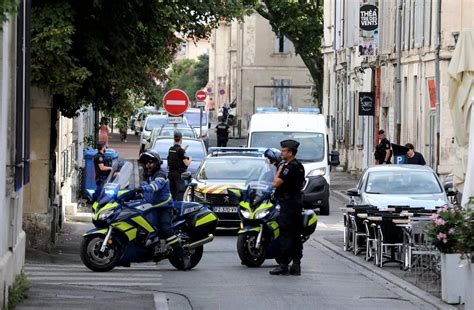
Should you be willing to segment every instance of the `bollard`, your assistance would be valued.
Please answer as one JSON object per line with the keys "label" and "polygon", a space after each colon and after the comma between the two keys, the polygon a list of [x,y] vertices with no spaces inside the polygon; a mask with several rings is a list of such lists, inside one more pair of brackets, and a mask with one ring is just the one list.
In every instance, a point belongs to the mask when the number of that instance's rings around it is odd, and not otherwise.
{"label": "bollard", "polygon": [[238,136],[240,140],[241,137],[241,119],[238,119]]}

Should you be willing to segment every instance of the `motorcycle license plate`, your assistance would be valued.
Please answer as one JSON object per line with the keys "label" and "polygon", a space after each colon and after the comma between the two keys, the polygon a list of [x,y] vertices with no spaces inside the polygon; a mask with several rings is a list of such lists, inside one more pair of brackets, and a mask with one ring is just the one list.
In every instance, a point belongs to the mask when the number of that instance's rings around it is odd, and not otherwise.
{"label": "motorcycle license plate", "polygon": [[213,211],[215,212],[224,213],[237,213],[237,207],[213,207]]}

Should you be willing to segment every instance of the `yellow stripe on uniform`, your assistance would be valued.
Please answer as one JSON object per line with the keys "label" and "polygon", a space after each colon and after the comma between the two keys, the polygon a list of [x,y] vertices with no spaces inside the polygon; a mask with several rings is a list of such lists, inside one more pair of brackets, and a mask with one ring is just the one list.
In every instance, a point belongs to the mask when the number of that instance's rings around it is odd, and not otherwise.
{"label": "yellow stripe on uniform", "polygon": [[152,205],[155,207],[159,207],[168,203],[172,198],[171,193],[170,196],[165,201]]}
{"label": "yellow stripe on uniform", "polygon": [[217,220],[217,216],[213,213],[209,213],[209,214],[202,218],[198,220],[197,221],[195,225],[196,227],[201,225],[206,224],[213,221]]}
{"label": "yellow stripe on uniform", "polygon": [[137,216],[137,217],[132,218],[132,220],[144,228],[149,232],[153,232],[155,231],[153,227],[148,223],[148,221],[141,216]]}

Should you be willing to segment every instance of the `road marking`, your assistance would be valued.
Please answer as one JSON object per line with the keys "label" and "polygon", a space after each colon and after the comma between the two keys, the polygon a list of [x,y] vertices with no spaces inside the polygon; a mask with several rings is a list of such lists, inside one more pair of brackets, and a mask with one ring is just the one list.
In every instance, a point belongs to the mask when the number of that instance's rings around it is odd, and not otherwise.
{"label": "road marking", "polygon": [[323,222],[318,221],[317,227],[316,230],[329,231],[343,231],[344,229],[344,225],[343,223],[327,224]]}
{"label": "road marking", "polygon": [[157,287],[162,285],[162,275],[157,268],[155,264],[144,264],[139,266],[127,268],[125,267],[118,267],[111,271],[102,273],[98,272],[93,272],[82,265],[64,265],[42,264],[26,264],[24,268],[26,274],[31,283],[36,284],[61,285],[78,285],[120,287]]}
{"label": "road marking", "polygon": [[155,309],[160,310],[167,310],[169,309],[168,305],[168,301],[165,293],[155,293],[154,295],[154,299]]}
{"label": "road marking", "polygon": [[184,100],[167,100],[166,103],[168,105],[186,105],[186,101]]}

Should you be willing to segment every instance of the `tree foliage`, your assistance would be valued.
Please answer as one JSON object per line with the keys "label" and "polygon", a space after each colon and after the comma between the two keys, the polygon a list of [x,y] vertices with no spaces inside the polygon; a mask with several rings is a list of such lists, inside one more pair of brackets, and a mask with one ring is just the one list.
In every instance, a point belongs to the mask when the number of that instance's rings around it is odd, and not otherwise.
{"label": "tree foliage", "polygon": [[168,1],[156,0],[85,0],[81,1],[67,0],[63,1],[49,0],[33,1],[32,9],[32,83],[52,93],[55,106],[66,116],[73,117],[82,106],[92,104],[97,108],[104,111],[112,111],[127,105],[131,93],[151,104],[158,102],[163,93],[156,81],[165,78],[165,70],[173,60],[174,55],[181,42],[176,33],[196,39],[207,38],[213,28],[217,27],[219,22],[224,19],[240,18],[248,7],[241,1],[231,1],[211,0],[207,1],[193,0]]}
{"label": "tree foliage", "polygon": [[272,0],[254,1],[254,6],[257,12],[263,17],[268,20],[274,32],[278,34],[286,36],[293,44],[296,52],[302,59],[310,73],[314,83],[314,89],[313,96],[318,99],[320,105],[322,101],[323,71],[322,41],[323,39],[323,3],[319,0],[280,1]]}
{"label": "tree foliage", "polygon": [[0,25],[4,25],[2,24],[7,21],[9,17],[17,12],[18,8],[19,1],[17,0],[3,0],[1,1],[0,2]]}
{"label": "tree foliage", "polygon": [[177,88],[183,90],[188,96],[190,100],[194,100],[196,91],[201,89],[208,84],[208,73],[209,59],[208,55],[204,54],[199,56],[198,61],[190,59],[183,59],[174,63],[168,75],[168,80],[166,88],[166,91]]}

